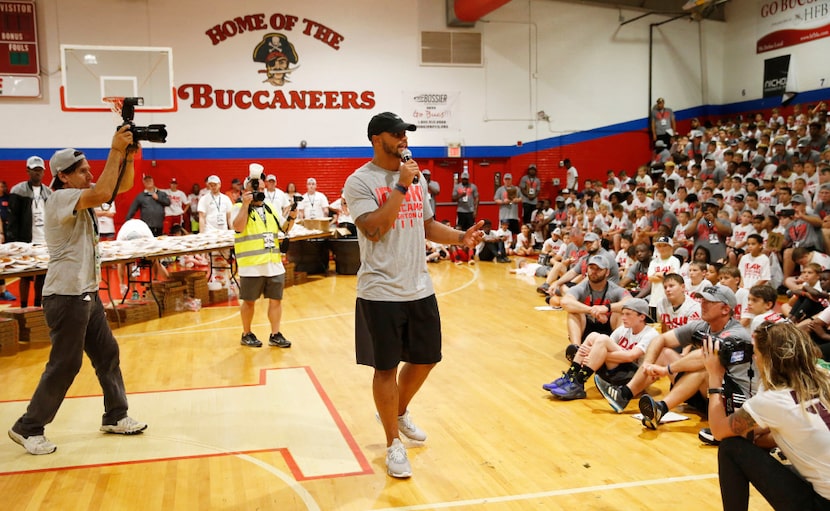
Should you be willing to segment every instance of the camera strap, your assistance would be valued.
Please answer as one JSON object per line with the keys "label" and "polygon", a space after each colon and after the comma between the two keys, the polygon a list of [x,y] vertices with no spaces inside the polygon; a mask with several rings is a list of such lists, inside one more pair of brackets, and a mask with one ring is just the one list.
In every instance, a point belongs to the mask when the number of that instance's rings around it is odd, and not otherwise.
{"label": "camera strap", "polygon": [[127,159],[127,155],[120,163],[118,176],[110,199],[105,203],[111,205],[115,200],[126,169]]}
{"label": "camera strap", "polygon": [[[285,232],[283,228],[278,219],[277,215],[275,215],[271,209],[268,204],[263,202],[262,206],[266,212],[266,216],[271,215],[276,223],[277,227],[280,232]],[[253,209],[249,209],[249,217],[254,214],[256,214]],[[267,227],[267,220],[263,219],[263,220]]]}

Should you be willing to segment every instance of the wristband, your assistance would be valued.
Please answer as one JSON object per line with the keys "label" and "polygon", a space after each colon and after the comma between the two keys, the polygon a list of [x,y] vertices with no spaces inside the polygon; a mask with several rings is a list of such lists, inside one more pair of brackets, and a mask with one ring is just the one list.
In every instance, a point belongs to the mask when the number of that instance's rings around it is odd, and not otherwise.
{"label": "wristband", "polygon": [[707,396],[710,396],[714,394],[719,394],[723,395],[723,389],[721,388],[710,388],[708,389],[707,390]]}
{"label": "wristband", "polygon": [[408,188],[399,183],[397,183],[394,185],[394,189],[405,195],[407,194]]}

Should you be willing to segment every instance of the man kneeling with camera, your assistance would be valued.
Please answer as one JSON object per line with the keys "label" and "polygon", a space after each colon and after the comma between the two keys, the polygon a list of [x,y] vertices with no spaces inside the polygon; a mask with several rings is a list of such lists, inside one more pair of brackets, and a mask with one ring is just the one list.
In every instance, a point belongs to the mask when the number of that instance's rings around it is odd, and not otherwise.
{"label": "man kneeling with camera", "polygon": [[285,269],[283,265],[278,236],[280,232],[287,234],[296,218],[296,203],[291,206],[288,217],[284,219],[280,211],[265,204],[265,194],[260,189],[263,177],[261,164],[252,163],[249,167],[249,177],[245,180],[241,203],[234,204],[232,226],[235,232],[234,246],[240,280],[240,313],[243,326],[243,333],[240,343],[245,346],[254,347],[261,347],[262,343],[251,330],[256,301],[261,295],[269,299],[268,314],[271,330],[269,338],[269,345],[287,349],[292,345],[280,331],[282,308],[281,304],[285,281]]}
{"label": "man kneeling with camera", "polygon": [[[652,383],[661,377],[668,376],[673,382],[672,388],[663,401],[656,401],[645,393],[639,400],[640,411],[644,414],[643,425],[650,429],[656,429],[662,417],[673,407],[686,402],[704,413],[707,409],[709,395],[715,391],[722,392],[727,405],[727,413],[732,413],[751,395],[757,384],[751,362],[752,348],[749,332],[732,316],[737,301],[734,293],[728,287],[717,285],[704,288],[696,297],[701,300],[701,320],[693,321],[662,334],[653,340],[649,346],[643,363],[633,378],[624,386],[614,386],[595,376],[595,381],[598,389],[618,413],[622,412],[632,398],[643,391]],[[725,359],[726,370],[722,382],[717,389],[709,388],[700,348],[704,340],[710,338],[719,339],[724,346],[721,353]],[[702,432],[699,436],[704,443],[711,434]],[[684,351],[678,354],[678,348]]]}

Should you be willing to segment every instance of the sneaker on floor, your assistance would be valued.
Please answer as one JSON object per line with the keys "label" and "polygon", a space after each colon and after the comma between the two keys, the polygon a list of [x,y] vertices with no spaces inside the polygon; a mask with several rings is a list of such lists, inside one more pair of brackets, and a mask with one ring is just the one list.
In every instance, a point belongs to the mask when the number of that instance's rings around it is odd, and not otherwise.
{"label": "sneaker on floor", "polygon": [[[403,435],[411,440],[421,442],[425,441],[427,436],[426,433],[415,425],[410,418],[408,410],[403,415],[398,417],[398,425],[399,433]],[[375,417],[378,423],[382,425],[382,423],[379,413],[376,412]]]}
{"label": "sneaker on floor", "polygon": [[543,390],[551,392],[553,391],[553,389],[561,387],[570,381],[570,379],[565,372],[562,376],[551,382],[542,385]]}
{"label": "sneaker on floor", "polygon": [[283,348],[290,348],[292,344],[285,338],[281,332],[277,332],[279,333],[269,335],[269,345],[271,346]]}
{"label": "sneaker on floor", "polygon": [[536,291],[540,294],[544,295],[548,294],[549,284],[546,282],[537,287]]}
{"label": "sneaker on floor", "polygon": [[624,397],[622,392],[622,388],[617,386],[613,386],[595,374],[594,377],[595,385],[599,391],[617,413],[622,413],[628,404],[630,400]]}
{"label": "sneaker on floor", "polygon": [[710,428],[704,428],[699,431],[698,436],[699,440],[706,445],[717,446],[720,444],[720,441],[715,438]]}
{"label": "sneaker on floor", "polygon": [[44,435],[33,435],[25,437],[10,429],[8,432],[8,436],[16,443],[24,447],[29,454],[36,455],[43,455],[50,454],[56,451],[57,446],[46,438]]}
{"label": "sneaker on floor", "polygon": [[408,478],[412,476],[411,466],[408,459],[406,450],[400,439],[395,438],[391,446],[387,448],[386,462],[387,472],[390,476],[397,478]]}
{"label": "sneaker on floor", "polygon": [[14,301],[18,298],[14,295],[8,291],[3,291],[5,292],[0,293],[0,300],[5,301]]}
{"label": "sneaker on floor", "polygon": [[578,383],[570,378],[564,385],[551,390],[551,393],[556,397],[563,400],[567,400],[586,399],[586,393],[584,389],[584,384]]}
{"label": "sneaker on floor", "polygon": [[652,430],[656,430],[663,415],[662,409],[656,401],[649,394],[645,394],[639,399],[638,406],[643,418],[641,421],[644,427]]}
{"label": "sneaker on floor", "polygon": [[426,433],[414,424],[411,419],[408,410],[404,414],[398,417],[398,422],[399,432],[411,440],[421,442],[425,441],[427,437]]}
{"label": "sneaker on floor", "polygon": [[145,423],[140,422],[128,416],[123,418],[113,425],[102,425],[100,431],[108,433],[127,435],[133,435],[141,433],[149,426]]}
{"label": "sneaker on floor", "polygon": [[252,332],[248,332],[250,333],[243,334],[241,338],[240,344],[245,346],[252,347],[261,347],[262,343]]}
{"label": "sneaker on floor", "polygon": [[574,359],[578,351],[579,347],[579,346],[574,344],[570,344],[566,347],[565,352],[565,357],[568,362],[572,362]]}

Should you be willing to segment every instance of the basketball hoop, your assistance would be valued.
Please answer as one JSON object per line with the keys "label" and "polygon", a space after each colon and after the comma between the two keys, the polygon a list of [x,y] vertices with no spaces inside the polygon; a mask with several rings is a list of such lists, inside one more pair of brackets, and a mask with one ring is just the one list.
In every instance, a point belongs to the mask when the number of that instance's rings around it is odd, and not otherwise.
{"label": "basketball hoop", "polygon": [[117,115],[120,120],[125,97],[111,96],[108,97],[103,97],[101,102],[107,103],[113,113]]}

